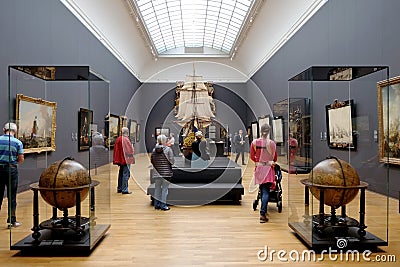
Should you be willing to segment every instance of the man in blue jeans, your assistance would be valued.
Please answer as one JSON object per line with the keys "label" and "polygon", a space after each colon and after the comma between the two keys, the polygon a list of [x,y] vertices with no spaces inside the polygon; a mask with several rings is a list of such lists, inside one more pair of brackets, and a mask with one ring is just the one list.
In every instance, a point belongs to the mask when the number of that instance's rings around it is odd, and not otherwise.
{"label": "man in blue jeans", "polygon": [[0,136],[0,209],[1,209],[4,193],[5,187],[7,187],[7,195],[9,203],[10,208],[9,215],[7,221],[9,227],[17,227],[21,225],[21,223],[16,221],[16,205],[17,207],[16,199],[18,184],[18,169],[17,167],[18,163],[22,163],[24,160],[24,155],[23,146],[22,142],[14,137],[17,132],[17,127],[15,123],[8,122],[3,126],[4,135]]}
{"label": "man in blue jeans", "polygon": [[118,182],[117,189],[118,194],[119,193],[125,194],[129,194],[133,193],[128,190],[128,181],[130,177],[130,165],[135,163],[134,154],[134,150],[133,146],[128,137],[129,135],[129,129],[126,127],[122,127],[122,135],[117,138],[114,146],[113,163],[114,164],[119,166]]}

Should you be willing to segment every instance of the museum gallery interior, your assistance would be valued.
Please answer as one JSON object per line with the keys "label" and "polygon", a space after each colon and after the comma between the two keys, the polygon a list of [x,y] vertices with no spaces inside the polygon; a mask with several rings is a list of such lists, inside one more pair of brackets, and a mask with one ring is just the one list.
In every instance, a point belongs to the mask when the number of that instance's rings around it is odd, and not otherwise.
{"label": "museum gallery interior", "polygon": [[[8,156],[0,156],[1,177],[5,190],[0,215],[0,261],[2,266],[150,266],[239,266],[295,263],[300,266],[345,264],[363,266],[372,262],[385,262],[386,266],[396,266],[400,252],[400,69],[398,25],[399,0],[170,0],[5,0],[0,3],[1,36],[0,77],[0,121],[2,126],[16,125],[15,137],[6,134],[2,137],[0,152],[7,153],[14,137],[23,145],[24,162],[17,164]],[[172,176],[157,177],[161,171],[153,159],[158,152],[155,148],[159,141],[165,146],[161,158],[166,160]],[[18,183],[15,208],[10,189],[15,181],[14,169],[18,169]],[[120,149],[128,165],[115,164],[115,155]],[[122,189],[119,176],[123,177],[124,171],[128,170],[128,186]],[[258,181],[270,175],[272,180],[267,183]]]}

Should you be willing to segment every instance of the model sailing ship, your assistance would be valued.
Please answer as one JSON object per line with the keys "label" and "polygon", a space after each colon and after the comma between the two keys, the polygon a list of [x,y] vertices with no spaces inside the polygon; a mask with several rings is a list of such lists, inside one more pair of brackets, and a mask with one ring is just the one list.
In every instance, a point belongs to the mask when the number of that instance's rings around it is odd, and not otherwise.
{"label": "model sailing ship", "polygon": [[183,128],[183,136],[185,137],[183,146],[184,154],[189,156],[191,145],[195,138],[194,133],[198,130],[204,129],[210,125],[215,115],[215,104],[212,95],[214,90],[212,83],[208,82],[204,83],[202,76],[197,76],[195,74],[187,76],[185,82],[177,82],[175,106],[176,118],[177,118],[176,123]]}

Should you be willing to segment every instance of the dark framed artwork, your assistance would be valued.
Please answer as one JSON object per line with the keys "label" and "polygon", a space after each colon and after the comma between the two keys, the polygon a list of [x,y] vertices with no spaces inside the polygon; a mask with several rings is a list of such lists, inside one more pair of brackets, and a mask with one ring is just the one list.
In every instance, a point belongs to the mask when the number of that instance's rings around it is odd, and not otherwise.
{"label": "dark framed artwork", "polygon": [[[270,117],[269,115],[265,115],[261,117],[260,117],[258,121],[258,136],[261,136],[261,128],[262,126],[268,124],[266,125],[270,125]],[[269,137],[271,135],[268,135],[268,139]]]}
{"label": "dark framed artwork", "polygon": [[88,109],[82,108],[80,108],[78,115],[78,151],[82,151],[89,150],[90,146],[90,138],[91,134],[90,131],[91,127],[90,127],[93,123],[93,111]]}
{"label": "dark framed artwork", "polygon": [[105,128],[106,142],[106,146],[110,148],[113,148],[116,140],[120,133],[120,124],[121,126],[120,120],[120,116],[112,114],[108,114],[106,117],[105,122]]}
{"label": "dark framed artwork", "polygon": [[379,161],[392,164],[400,165],[400,105],[399,101],[400,97],[400,76],[398,76],[387,80],[381,81],[377,83],[378,91],[378,115],[379,129],[378,133],[379,147]]}
{"label": "dark framed artwork", "polygon": [[140,127],[141,127],[139,123],[137,124],[136,135],[136,142],[139,142],[140,140]]}
{"label": "dark framed artwork", "polygon": [[17,94],[16,99],[16,118],[18,129],[16,136],[23,144],[24,148],[24,153],[38,153],[48,151],[55,151],[56,149],[55,137],[56,129],[56,113],[57,103],[43,100],[43,99],[26,96],[22,94]]}
{"label": "dark framed artwork", "polygon": [[272,127],[273,139],[275,142],[276,143],[283,143],[284,141],[284,137],[283,139],[284,133],[283,121],[282,117],[275,117],[272,121]]}
{"label": "dark framed artwork", "polygon": [[258,122],[252,122],[251,125],[251,129],[252,139],[254,140],[258,138]]}
{"label": "dark framed artwork", "polygon": [[128,126],[129,130],[129,137],[132,143],[135,143],[137,138],[137,122],[134,120],[129,120]]}
{"label": "dark framed artwork", "polygon": [[220,130],[220,139],[225,139],[227,136],[227,130],[223,127],[221,125]]}
{"label": "dark framed artwork", "polygon": [[355,110],[353,100],[349,100],[342,102],[336,100],[331,104],[326,106],[326,114],[327,136],[327,140],[329,148],[340,149],[347,149],[356,150],[356,139],[353,120],[355,115]]}

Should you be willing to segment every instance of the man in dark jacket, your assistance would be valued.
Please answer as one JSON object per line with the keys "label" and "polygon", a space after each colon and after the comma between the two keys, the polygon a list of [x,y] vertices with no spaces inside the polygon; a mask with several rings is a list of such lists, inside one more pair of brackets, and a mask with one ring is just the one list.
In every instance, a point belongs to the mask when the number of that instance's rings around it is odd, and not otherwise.
{"label": "man in dark jacket", "polygon": [[119,166],[118,182],[117,191],[119,193],[125,194],[129,194],[133,193],[128,190],[128,181],[130,177],[130,164],[135,164],[134,154],[134,150],[133,146],[128,137],[129,135],[129,129],[126,127],[122,127],[122,135],[117,138],[114,146],[113,163],[114,164]]}
{"label": "man in dark jacket", "polygon": [[239,134],[236,136],[235,137],[234,144],[235,142],[236,155],[235,162],[237,163],[238,160],[240,155],[241,155],[242,159],[242,165],[245,165],[244,155],[245,145],[245,138],[246,138],[243,134],[243,130],[239,130]]}
{"label": "man in dark jacket", "polygon": [[152,173],[155,183],[154,201],[154,205],[155,209],[160,209],[166,211],[170,209],[167,205],[167,200],[169,181],[172,177],[172,166],[174,163],[174,157],[173,152],[170,147],[166,146],[167,138],[165,135],[159,135],[157,138],[157,144],[152,152],[151,158],[151,162],[154,168]]}

